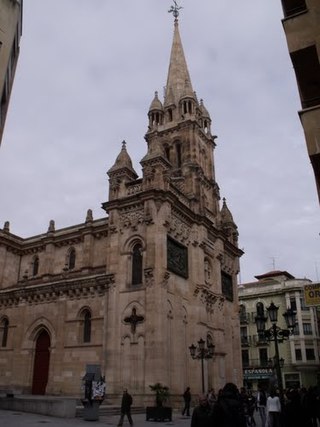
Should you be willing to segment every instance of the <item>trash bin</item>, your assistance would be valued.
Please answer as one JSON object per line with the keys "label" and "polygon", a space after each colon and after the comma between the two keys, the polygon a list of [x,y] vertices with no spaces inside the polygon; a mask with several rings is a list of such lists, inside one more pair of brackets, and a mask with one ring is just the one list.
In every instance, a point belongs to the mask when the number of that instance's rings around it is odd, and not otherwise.
{"label": "trash bin", "polygon": [[91,400],[83,399],[82,402],[84,406],[84,414],[83,416],[84,420],[89,421],[95,421],[99,420],[99,407],[101,403],[100,401]]}

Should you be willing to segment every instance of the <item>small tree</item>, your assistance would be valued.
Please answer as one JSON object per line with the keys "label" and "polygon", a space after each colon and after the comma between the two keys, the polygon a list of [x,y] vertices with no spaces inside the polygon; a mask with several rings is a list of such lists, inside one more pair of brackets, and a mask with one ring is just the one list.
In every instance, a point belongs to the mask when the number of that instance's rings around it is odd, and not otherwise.
{"label": "small tree", "polygon": [[163,385],[160,383],[156,383],[153,385],[149,385],[150,389],[156,393],[156,406],[158,407],[162,407],[163,405],[168,399],[170,395],[168,387]]}

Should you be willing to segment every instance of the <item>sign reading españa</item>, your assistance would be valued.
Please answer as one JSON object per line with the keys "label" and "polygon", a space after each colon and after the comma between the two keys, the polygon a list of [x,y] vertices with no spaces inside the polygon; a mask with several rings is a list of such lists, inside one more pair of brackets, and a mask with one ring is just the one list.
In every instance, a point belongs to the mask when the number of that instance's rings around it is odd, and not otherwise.
{"label": "sign reading espa\u00f1a", "polygon": [[316,284],[305,285],[304,287],[304,291],[305,305],[310,306],[315,306],[320,305],[320,283],[314,283]]}

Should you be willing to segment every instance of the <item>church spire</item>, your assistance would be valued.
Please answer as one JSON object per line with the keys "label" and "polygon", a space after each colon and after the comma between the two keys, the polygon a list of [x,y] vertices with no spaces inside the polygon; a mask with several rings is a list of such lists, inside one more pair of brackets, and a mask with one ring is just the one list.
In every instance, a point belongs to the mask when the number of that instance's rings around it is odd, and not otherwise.
{"label": "church spire", "polygon": [[181,99],[185,97],[190,97],[195,98],[187,65],[179,31],[177,5],[168,12],[173,11],[175,17],[174,24],[174,33],[168,72],[166,89],[165,92],[165,98],[164,105],[165,107],[171,104],[178,104]]}

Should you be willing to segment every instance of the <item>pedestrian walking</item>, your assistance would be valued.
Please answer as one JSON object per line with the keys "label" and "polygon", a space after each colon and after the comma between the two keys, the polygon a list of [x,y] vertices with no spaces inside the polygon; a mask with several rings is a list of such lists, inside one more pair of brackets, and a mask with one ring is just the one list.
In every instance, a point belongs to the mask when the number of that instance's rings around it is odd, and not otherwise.
{"label": "pedestrian walking", "polygon": [[184,407],[182,411],[182,415],[186,414],[189,418],[190,414],[190,410],[191,396],[190,387],[187,387],[183,394],[184,403]]}
{"label": "pedestrian walking", "polygon": [[261,421],[262,426],[265,427],[266,423],[266,408],[267,396],[265,390],[261,387],[259,385],[258,389],[257,398],[257,408]]}
{"label": "pedestrian walking", "polygon": [[246,402],[247,408],[247,425],[251,427],[256,426],[256,423],[254,417],[254,412],[256,408],[256,399],[253,395],[251,390],[249,390],[247,394],[247,398]]}
{"label": "pedestrian walking", "polygon": [[205,394],[201,394],[199,397],[199,403],[193,410],[191,421],[191,427],[212,427],[211,410],[211,408],[208,402],[207,396]]}
{"label": "pedestrian walking", "polygon": [[234,383],[227,383],[223,388],[220,394],[219,393],[218,401],[214,404],[212,412],[212,426],[217,427],[246,427],[246,420],[244,412],[244,408],[242,400],[239,391],[237,387]]}
{"label": "pedestrian walking", "polygon": [[213,388],[211,388],[208,392],[208,401],[210,406],[213,407],[214,404],[217,400],[217,396],[216,398],[215,392]]}
{"label": "pedestrian walking", "polygon": [[306,426],[305,421],[304,413],[303,413],[301,401],[300,396],[298,389],[290,389],[286,391],[285,398],[285,404],[282,409],[284,422],[285,426],[292,427],[297,427]]}
{"label": "pedestrian walking", "polygon": [[280,399],[278,395],[276,394],[275,390],[271,390],[270,394],[267,399],[267,403],[266,407],[267,411],[267,418],[266,427],[281,427],[280,421],[281,407]]}
{"label": "pedestrian walking", "polygon": [[133,402],[132,396],[129,394],[127,389],[124,389],[121,404],[121,413],[120,418],[118,424],[119,427],[123,425],[124,416],[126,415],[128,419],[130,426],[133,426],[133,421],[131,415],[131,406]]}

